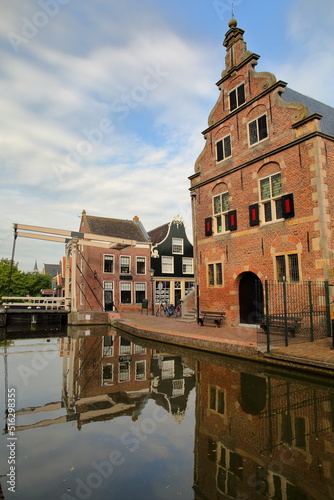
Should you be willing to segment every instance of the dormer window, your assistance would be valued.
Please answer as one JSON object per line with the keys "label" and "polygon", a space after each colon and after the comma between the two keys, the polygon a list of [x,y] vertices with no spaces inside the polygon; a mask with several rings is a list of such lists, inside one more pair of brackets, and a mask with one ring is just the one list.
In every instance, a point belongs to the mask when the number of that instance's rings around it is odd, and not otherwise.
{"label": "dormer window", "polygon": [[230,111],[232,111],[242,105],[245,101],[245,87],[244,83],[234,89],[229,93],[229,97]]}
{"label": "dormer window", "polygon": [[231,136],[229,135],[216,142],[216,158],[217,162],[219,162],[231,156],[232,155],[231,144]]}

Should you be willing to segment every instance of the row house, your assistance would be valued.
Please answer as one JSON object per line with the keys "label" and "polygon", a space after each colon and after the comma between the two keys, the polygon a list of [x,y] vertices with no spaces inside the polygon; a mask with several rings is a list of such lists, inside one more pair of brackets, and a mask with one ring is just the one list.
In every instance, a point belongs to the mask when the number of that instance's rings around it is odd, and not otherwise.
{"label": "row house", "polygon": [[[225,310],[228,324],[254,323],[263,305],[263,279],[300,283],[309,279],[315,281],[331,280],[333,263],[333,229],[334,203],[333,179],[334,141],[334,109],[289,88],[285,82],[276,80],[273,74],[254,70],[259,56],[247,50],[243,37],[244,31],[238,28],[236,20],[231,19],[223,44],[226,49],[226,66],[218,82],[219,97],[209,116],[208,127],[204,130],[205,146],[195,165],[195,173],[190,177],[200,309]],[[257,287],[262,295],[255,300]]]}
{"label": "row house", "polygon": [[148,232],[150,238],[152,243],[151,256],[151,268],[154,272],[153,277],[155,292],[155,302],[169,302],[176,305],[193,289],[194,285],[193,250],[193,245],[189,240],[186,231],[183,219],[177,214],[171,221]]}
{"label": "row house", "polygon": [[148,235],[138,217],[134,217],[133,220],[126,220],[92,216],[83,211],[80,226],[80,233],[88,233],[115,239],[115,243],[108,248],[102,248],[98,246],[88,246],[82,245],[77,258],[77,277],[76,281],[78,302],[78,310],[100,310],[121,312],[141,309],[143,300],[151,296],[150,267],[150,243]]}

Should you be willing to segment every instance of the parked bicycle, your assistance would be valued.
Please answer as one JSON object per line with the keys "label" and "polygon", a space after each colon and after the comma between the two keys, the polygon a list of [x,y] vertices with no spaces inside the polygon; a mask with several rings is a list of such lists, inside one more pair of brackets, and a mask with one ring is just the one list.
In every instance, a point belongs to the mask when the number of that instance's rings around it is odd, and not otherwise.
{"label": "parked bicycle", "polygon": [[160,304],[156,312],[156,316],[174,317],[178,316],[176,314],[175,307],[171,304],[166,303],[164,304],[160,303]]}
{"label": "parked bicycle", "polygon": [[182,315],[182,301],[178,301],[180,302],[176,305],[175,310],[176,317],[181,317]]}

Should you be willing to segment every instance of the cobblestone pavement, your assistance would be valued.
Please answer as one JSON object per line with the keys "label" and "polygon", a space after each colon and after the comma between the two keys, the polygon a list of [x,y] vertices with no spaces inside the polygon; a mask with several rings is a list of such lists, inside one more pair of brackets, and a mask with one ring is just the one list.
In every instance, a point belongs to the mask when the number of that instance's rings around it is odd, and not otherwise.
{"label": "cobblestone pavement", "polygon": [[154,338],[161,341],[214,351],[237,355],[253,357],[253,353],[260,353],[269,360],[278,360],[322,368],[329,370],[334,370],[334,352],[331,338],[325,338],[312,342],[292,343],[287,347],[274,348],[267,355],[265,345],[258,345],[258,333],[256,327],[231,327],[223,326],[219,328],[212,326],[201,326],[194,322],[187,322],[180,319],[151,316],[153,315],[144,313],[122,313],[119,321],[141,336],[141,332],[145,332],[144,336]]}

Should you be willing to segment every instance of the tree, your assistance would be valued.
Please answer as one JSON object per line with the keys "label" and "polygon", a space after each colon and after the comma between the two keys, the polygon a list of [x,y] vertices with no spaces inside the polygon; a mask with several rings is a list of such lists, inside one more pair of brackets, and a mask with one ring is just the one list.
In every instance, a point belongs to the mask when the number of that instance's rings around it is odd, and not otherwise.
{"label": "tree", "polygon": [[31,296],[40,296],[41,292],[41,289],[49,289],[52,285],[52,277],[48,274],[32,273],[28,272],[28,273],[21,272],[18,268],[18,264],[14,262],[11,266],[11,259],[2,258],[0,261],[0,296],[18,296],[23,297],[28,295]]}

